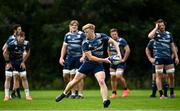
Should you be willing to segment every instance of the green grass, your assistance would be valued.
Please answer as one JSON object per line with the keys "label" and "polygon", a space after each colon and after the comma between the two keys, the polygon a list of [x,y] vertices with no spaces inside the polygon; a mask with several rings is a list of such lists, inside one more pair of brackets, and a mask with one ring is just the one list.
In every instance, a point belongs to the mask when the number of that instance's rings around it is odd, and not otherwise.
{"label": "green grass", "polygon": [[[117,110],[125,110],[123,111],[131,110],[142,111],[146,110],[150,111],[165,110],[180,110],[180,90],[175,91],[177,97],[174,99],[168,99],[160,100],[159,97],[153,98],[149,98],[149,96],[151,92],[150,90],[131,90],[130,92],[130,96],[127,98],[123,98],[121,97],[114,99],[111,100],[111,104],[109,108],[105,109],[102,106],[102,100],[100,94],[98,90],[85,90],[84,93],[85,98],[83,99],[68,99],[66,98],[60,102],[55,102],[55,98],[61,91],[31,91],[31,96],[32,94],[33,99],[31,102],[24,99],[24,93],[25,92],[21,91],[22,95],[22,99],[17,99],[11,100],[7,102],[3,102],[4,92],[0,91],[0,110],[69,110],[67,111],[73,110],[90,111],[97,110],[95,111],[110,110],[108,111]],[[119,90],[118,93],[119,95],[123,92]],[[108,93],[111,94],[111,92]]]}

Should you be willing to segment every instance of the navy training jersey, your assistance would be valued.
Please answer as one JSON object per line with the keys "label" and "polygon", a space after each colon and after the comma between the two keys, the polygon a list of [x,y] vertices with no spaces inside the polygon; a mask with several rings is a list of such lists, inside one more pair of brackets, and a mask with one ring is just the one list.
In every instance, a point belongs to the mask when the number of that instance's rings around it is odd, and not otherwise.
{"label": "navy training jersey", "polygon": [[12,36],[9,36],[8,41],[7,39],[6,44],[8,44],[14,40],[15,40],[16,37],[14,35],[10,35]]}
{"label": "navy training jersey", "polygon": [[30,48],[30,46],[29,41],[27,41],[25,40],[23,44],[18,44],[16,40],[11,41],[8,45],[9,57],[9,58],[11,62],[22,61],[23,59],[23,53],[26,49],[27,52]]}
{"label": "navy training jersey", "polygon": [[147,48],[151,50],[152,53],[153,51],[154,39],[151,39],[148,43],[146,47]]}
{"label": "navy training jersey", "polygon": [[171,43],[173,43],[173,38],[171,33],[167,31],[163,32],[156,32],[155,34],[154,41],[153,50],[154,58],[164,58],[171,57],[172,52],[171,49]]}
{"label": "navy training jersey", "polygon": [[[124,57],[125,52],[124,47],[129,44],[127,42],[124,38],[119,37],[121,38],[119,38],[115,41],[118,42],[121,54],[122,58]],[[108,47],[111,54],[112,55],[116,55],[117,53],[114,45],[113,44],[109,44],[109,46]]]}
{"label": "navy training jersey", "polygon": [[[91,40],[86,40],[83,44],[83,50],[84,52],[91,51],[92,55],[100,58],[103,58],[104,54],[104,44],[108,41],[110,37],[103,33],[95,33],[95,39]],[[84,60],[89,61],[87,57],[84,58],[86,59]]]}
{"label": "navy training jersey", "polygon": [[74,57],[78,57],[82,56],[82,46],[83,42],[85,39],[86,38],[84,33],[81,31],[77,31],[79,32],[75,32],[71,33],[73,32],[69,32],[65,35],[64,40],[64,42],[68,44],[67,49],[67,55],[70,56]]}

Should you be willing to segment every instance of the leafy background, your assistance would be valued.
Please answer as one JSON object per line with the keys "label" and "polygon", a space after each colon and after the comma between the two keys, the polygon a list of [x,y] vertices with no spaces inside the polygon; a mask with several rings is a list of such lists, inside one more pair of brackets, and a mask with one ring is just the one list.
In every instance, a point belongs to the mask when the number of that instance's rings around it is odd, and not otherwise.
{"label": "leafy background", "polygon": [[[130,88],[151,88],[151,66],[145,55],[145,48],[149,40],[147,36],[150,30],[155,26],[154,21],[160,18],[162,18],[167,21],[167,30],[173,33],[175,42],[179,48],[180,41],[179,39],[180,33],[179,31],[180,27],[180,0],[75,0],[24,0],[14,0],[16,1],[8,0],[0,0],[0,46],[1,48],[7,39],[12,33],[11,28],[12,24],[17,23],[21,24],[23,29],[26,33],[26,38],[30,41],[31,45],[31,54],[27,64],[28,73],[28,77],[31,89],[62,89],[64,86],[62,79],[62,66],[58,64],[60,50],[63,42],[64,35],[68,30],[68,26],[69,22],[73,19],[77,19],[80,23],[80,30],[83,25],[87,23],[92,23],[96,25],[96,32],[103,32],[109,35],[109,30],[114,27],[119,29],[120,35],[124,37],[128,42],[130,46],[131,50],[131,54],[128,60],[128,69],[125,74],[128,84]],[[4,79],[4,67],[5,63],[2,54],[2,50],[0,50],[0,89],[3,89]],[[97,83],[92,81],[95,79],[91,75],[91,77],[85,79],[86,83],[85,88],[97,88]],[[180,69],[178,65],[176,72],[176,87],[180,86],[180,77],[179,75]],[[108,64],[105,65],[107,77],[106,81],[110,87],[110,85],[108,70]]]}

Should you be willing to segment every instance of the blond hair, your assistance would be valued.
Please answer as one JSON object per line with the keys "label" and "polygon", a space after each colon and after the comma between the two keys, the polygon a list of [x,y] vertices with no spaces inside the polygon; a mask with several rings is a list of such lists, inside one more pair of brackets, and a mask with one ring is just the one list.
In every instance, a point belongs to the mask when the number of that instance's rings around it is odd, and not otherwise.
{"label": "blond hair", "polygon": [[75,24],[78,26],[79,26],[79,22],[76,20],[72,20],[69,25],[71,26]]}
{"label": "blond hair", "polygon": [[95,30],[95,25],[94,25],[90,23],[87,24],[82,27],[82,29],[83,31],[87,29],[90,29]]}

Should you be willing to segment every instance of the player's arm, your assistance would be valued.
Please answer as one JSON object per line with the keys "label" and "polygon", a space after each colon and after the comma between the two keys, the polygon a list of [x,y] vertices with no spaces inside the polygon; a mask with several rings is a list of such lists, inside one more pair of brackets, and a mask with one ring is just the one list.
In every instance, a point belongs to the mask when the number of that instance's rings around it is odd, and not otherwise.
{"label": "player's arm", "polygon": [[2,48],[2,52],[3,51],[7,48],[7,43],[5,43]]}
{"label": "player's arm", "polygon": [[25,50],[23,53],[23,62],[25,63],[30,55],[30,48],[29,50]]}
{"label": "player's arm", "polygon": [[146,47],[145,52],[148,59],[153,65],[154,62],[154,58],[152,57],[151,50],[150,49]]}
{"label": "player's arm", "polygon": [[82,55],[80,59],[80,62],[83,62],[85,57],[85,55],[84,51],[82,51]]}
{"label": "player's arm", "polygon": [[60,55],[59,62],[61,65],[64,65],[64,58],[66,54],[68,44],[65,42],[63,42],[63,46],[62,46]]}
{"label": "player's arm", "polygon": [[129,45],[126,45],[124,48],[125,52],[124,57],[123,56],[122,61],[124,61],[125,62],[128,58],[130,54],[130,50]]}
{"label": "player's arm", "polygon": [[9,55],[9,51],[7,47],[9,46],[7,45],[8,46],[4,49],[3,54],[4,58],[6,62],[6,68],[8,68],[12,67],[11,63],[10,62]]}
{"label": "player's arm", "polygon": [[154,36],[156,32],[158,29],[158,23],[156,23],[155,28],[148,34],[148,38],[152,39],[156,36]]}
{"label": "player's arm", "polygon": [[6,62],[9,62],[9,52],[7,48],[6,47],[3,51],[3,56]]}
{"label": "player's arm", "polygon": [[119,46],[119,45],[116,41],[111,38],[109,38],[108,42],[110,45],[110,43],[114,45],[118,56],[120,57],[121,60],[122,58],[120,51]]}
{"label": "player's arm", "polygon": [[173,55],[174,53],[175,63],[178,64],[179,64],[179,60],[176,48],[174,44],[175,43],[171,43],[171,48]]}
{"label": "player's arm", "polygon": [[109,58],[111,55],[110,48],[108,46],[107,51]]}
{"label": "player's arm", "polygon": [[99,58],[95,56],[92,55],[91,51],[88,51],[84,52],[86,57],[91,61],[100,62],[110,63],[110,61],[106,58]]}

